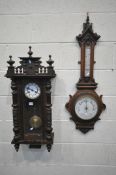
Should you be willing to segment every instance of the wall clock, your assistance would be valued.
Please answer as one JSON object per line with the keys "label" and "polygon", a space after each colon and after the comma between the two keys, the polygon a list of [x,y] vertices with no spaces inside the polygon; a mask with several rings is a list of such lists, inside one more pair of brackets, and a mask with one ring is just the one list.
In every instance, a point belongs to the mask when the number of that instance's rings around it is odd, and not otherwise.
{"label": "wall clock", "polygon": [[11,79],[12,98],[13,100],[13,121],[14,127],[13,129],[14,133],[14,137],[12,141],[12,145],[13,143],[17,152],[19,149],[20,144],[29,144],[30,149],[31,148],[41,148],[42,143],[47,145],[48,152],[49,150],[50,152],[53,142],[53,137],[54,135],[52,131],[52,114],[51,105],[52,107],[51,100],[51,79],[55,77],[55,72],[52,65],[54,62],[51,58],[51,56],[49,56],[49,60],[47,62],[48,66],[46,67],[41,65],[41,58],[39,57],[32,57],[33,52],[31,51],[31,47],[29,47],[28,57],[20,57],[20,65],[16,67],[12,66],[15,62],[13,61],[11,55],[9,61],[6,62],[9,64],[6,76],[6,77]]}
{"label": "wall clock", "polygon": [[78,35],[76,38],[76,39],[78,42],[81,49],[81,61],[79,61],[80,67],[80,78],[77,84],[77,91],[72,97],[70,94],[70,98],[68,103],[66,103],[66,108],[69,112],[71,114],[71,118],[70,119],[74,121],[76,125],[76,129],[79,129],[81,132],[86,133],[91,129],[94,129],[94,125],[96,121],[100,119],[99,117],[101,113],[106,107],[104,103],[102,101],[102,94],[100,97],[95,91],[96,87],[97,89],[97,84],[94,79],[93,73],[94,69],[94,62],[95,64],[94,57],[94,50],[97,40],[101,37],[96,33],[94,33],[92,27],[92,23],[89,22],[89,16],[87,15],[86,23],[83,24],[83,29],[82,34]]}

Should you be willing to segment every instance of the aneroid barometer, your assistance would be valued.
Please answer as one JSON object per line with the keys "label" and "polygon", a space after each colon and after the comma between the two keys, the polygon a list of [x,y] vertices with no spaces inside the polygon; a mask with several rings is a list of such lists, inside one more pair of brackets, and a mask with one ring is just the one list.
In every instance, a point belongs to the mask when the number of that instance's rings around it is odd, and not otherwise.
{"label": "aneroid barometer", "polygon": [[39,57],[32,57],[33,52],[31,51],[31,47],[29,47],[28,57],[20,57],[20,64],[17,68],[12,65],[16,62],[13,61],[11,56],[10,55],[10,60],[6,62],[9,64],[7,72],[6,77],[11,79],[11,86],[12,92],[13,106],[12,104],[13,110],[13,121],[14,127],[13,129],[14,133],[14,137],[12,141],[12,145],[13,143],[17,152],[19,148],[20,143],[21,144],[29,144],[30,148],[41,148],[42,143],[47,145],[48,152],[50,150],[53,143],[52,121],[51,100],[51,78],[55,78],[55,72],[52,65],[55,62],[51,59],[51,55],[49,56],[49,60],[47,61],[48,65],[47,67],[41,65],[41,58]]}
{"label": "aneroid barometer", "polygon": [[97,120],[99,120],[99,117],[101,113],[106,107],[104,103],[102,101],[102,95],[100,96],[99,97],[95,91],[97,84],[94,79],[93,74],[95,60],[94,62],[94,50],[97,40],[101,37],[96,33],[94,33],[92,27],[92,23],[89,22],[89,16],[87,15],[86,23],[83,24],[83,29],[82,34],[78,35],[76,38],[78,42],[81,49],[81,60],[79,61],[80,67],[80,78],[77,84],[77,88],[78,90],[72,97],[70,94],[70,99],[68,103],[66,105],[66,109],[70,112],[71,116],[71,119],[75,122],[76,126],[76,129],[78,129],[82,132],[85,133],[94,128],[94,125]]}

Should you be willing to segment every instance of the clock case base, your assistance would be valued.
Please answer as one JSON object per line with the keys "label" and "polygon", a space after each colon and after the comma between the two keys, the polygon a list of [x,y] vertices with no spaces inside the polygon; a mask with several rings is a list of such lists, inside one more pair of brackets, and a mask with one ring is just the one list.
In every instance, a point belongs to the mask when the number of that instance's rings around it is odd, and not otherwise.
{"label": "clock case base", "polygon": [[[89,130],[94,129],[94,126],[97,121],[101,119],[99,117],[102,112],[106,107],[106,106],[102,101],[102,95],[98,96],[96,92],[93,90],[89,90],[89,89],[87,90],[78,90],[73,96],[69,95],[70,98],[68,104],[67,102],[65,106],[68,111],[71,115],[71,116],[70,120],[71,118],[72,122],[73,120],[76,126],[76,129],[79,129],[83,134],[84,132],[84,134],[88,132]],[[98,111],[95,117],[91,119],[86,120],[79,118],[75,112],[75,105],[78,98],[82,97],[83,96],[88,96],[92,97],[97,101],[98,105]],[[94,87],[93,88],[94,90]]]}
{"label": "clock case base", "polygon": [[51,133],[51,135],[52,139],[50,141],[46,140],[37,141],[27,140],[29,141],[25,140],[22,140],[24,139],[17,141],[16,142],[15,137],[12,141],[11,144],[14,144],[14,147],[17,152],[18,152],[20,145],[21,144],[28,144],[29,146],[29,148],[34,149],[40,149],[42,145],[46,144],[46,146],[49,153],[52,147],[54,135],[54,133]]}

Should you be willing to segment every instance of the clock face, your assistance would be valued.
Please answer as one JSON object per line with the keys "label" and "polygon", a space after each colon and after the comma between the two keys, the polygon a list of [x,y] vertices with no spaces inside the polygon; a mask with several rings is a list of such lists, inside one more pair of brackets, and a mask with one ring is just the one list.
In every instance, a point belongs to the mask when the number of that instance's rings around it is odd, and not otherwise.
{"label": "clock face", "polygon": [[40,88],[36,83],[28,83],[25,87],[24,92],[26,97],[30,99],[37,99],[35,98],[39,97],[40,93],[41,93]]}
{"label": "clock face", "polygon": [[80,98],[79,98],[76,103],[75,108],[75,112],[79,118],[83,119],[84,120],[89,120],[95,117],[98,111],[98,105],[96,101],[93,97],[89,96],[84,96]]}

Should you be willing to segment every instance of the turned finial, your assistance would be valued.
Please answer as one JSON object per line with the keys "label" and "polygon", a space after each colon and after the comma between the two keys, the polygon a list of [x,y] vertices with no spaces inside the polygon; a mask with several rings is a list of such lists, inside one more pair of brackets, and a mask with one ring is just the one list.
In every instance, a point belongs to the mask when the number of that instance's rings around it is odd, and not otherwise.
{"label": "turned finial", "polygon": [[32,57],[33,52],[32,52],[31,48],[33,47],[29,46],[29,50],[28,53],[29,57]]}
{"label": "turned finial", "polygon": [[89,23],[89,12],[87,12],[86,24],[87,23]]}
{"label": "turned finial", "polygon": [[49,55],[49,60],[47,62],[49,65],[49,67],[52,67],[52,64],[55,62],[50,58],[53,56]]}
{"label": "turned finial", "polygon": [[7,62],[10,66],[11,68],[15,62],[15,61],[12,60],[12,56],[10,54],[9,58],[10,58]]}

